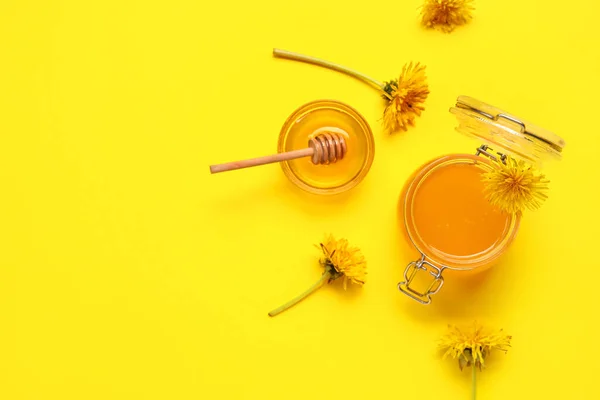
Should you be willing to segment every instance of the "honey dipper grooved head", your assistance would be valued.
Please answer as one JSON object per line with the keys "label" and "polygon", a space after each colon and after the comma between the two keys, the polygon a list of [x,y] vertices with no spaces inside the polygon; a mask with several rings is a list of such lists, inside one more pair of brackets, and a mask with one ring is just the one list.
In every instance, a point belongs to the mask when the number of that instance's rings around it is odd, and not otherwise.
{"label": "honey dipper grooved head", "polygon": [[335,163],[343,158],[347,152],[347,147],[344,136],[338,133],[332,132],[326,132],[319,134],[309,140],[309,147],[314,150],[311,160],[314,165]]}

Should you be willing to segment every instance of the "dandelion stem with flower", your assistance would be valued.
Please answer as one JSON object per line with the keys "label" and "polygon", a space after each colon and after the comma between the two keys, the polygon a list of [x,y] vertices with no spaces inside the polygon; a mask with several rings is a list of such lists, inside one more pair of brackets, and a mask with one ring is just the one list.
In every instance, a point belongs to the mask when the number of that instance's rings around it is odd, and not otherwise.
{"label": "dandelion stem with flower", "polygon": [[290,301],[275,309],[269,312],[269,316],[273,317],[294,306],[322,287],[326,283],[330,283],[340,278],[343,278],[343,287],[347,290],[347,283],[350,282],[360,285],[364,285],[366,278],[366,262],[364,257],[358,248],[349,246],[348,241],[344,239],[335,240],[330,234],[319,246],[323,254],[320,263],[324,270],[319,280],[304,292]]}
{"label": "dandelion stem with flower", "polygon": [[384,111],[383,122],[386,130],[390,133],[400,130],[406,131],[409,125],[414,126],[416,117],[421,115],[424,110],[423,104],[428,96],[429,92],[425,74],[425,66],[411,63],[405,65],[398,79],[382,82],[350,68],[321,59],[297,53],[279,49],[273,49],[274,56],[313,64],[341,72],[347,74],[365,82],[376,88],[381,92],[382,96],[388,103]]}
{"label": "dandelion stem with flower", "polygon": [[462,371],[464,367],[472,367],[472,399],[476,400],[476,369],[482,370],[484,366],[485,360],[490,354],[494,350],[507,352],[511,344],[512,336],[506,334],[501,330],[493,333],[487,332],[478,323],[474,323],[472,329],[465,331],[449,324],[448,331],[442,338],[440,342],[440,347],[444,352],[443,358],[450,356],[458,361],[459,367]]}

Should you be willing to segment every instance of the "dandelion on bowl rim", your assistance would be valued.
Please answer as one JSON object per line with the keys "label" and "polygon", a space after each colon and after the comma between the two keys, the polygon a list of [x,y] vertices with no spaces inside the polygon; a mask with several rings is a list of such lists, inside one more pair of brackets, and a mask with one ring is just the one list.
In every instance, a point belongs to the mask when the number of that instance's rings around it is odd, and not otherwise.
{"label": "dandelion on bowl rim", "polygon": [[317,247],[323,252],[319,262],[323,269],[320,279],[303,293],[279,307],[269,312],[269,316],[273,317],[292,307],[300,302],[320,288],[326,283],[330,283],[338,279],[343,278],[343,286],[346,291],[349,282],[362,286],[366,282],[367,266],[365,258],[359,248],[350,246],[346,239],[335,239],[332,235],[328,235]]}

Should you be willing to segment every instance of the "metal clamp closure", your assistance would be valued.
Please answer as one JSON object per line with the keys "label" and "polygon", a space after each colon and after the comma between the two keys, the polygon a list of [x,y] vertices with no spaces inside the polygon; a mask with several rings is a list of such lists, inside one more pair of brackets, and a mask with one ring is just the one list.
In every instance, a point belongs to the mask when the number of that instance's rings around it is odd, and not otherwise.
{"label": "metal clamp closure", "polygon": [[[443,285],[444,279],[442,276],[443,268],[438,267],[426,260],[426,256],[422,255],[420,260],[411,262],[406,268],[404,272],[404,281],[398,283],[398,288],[399,290],[413,299],[423,304],[431,304],[431,296],[437,293]],[[420,291],[411,286],[419,271],[427,271],[434,278],[429,285],[424,291]]]}
{"label": "metal clamp closure", "polygon": [[[498,159],[504,164],[506,165],[507,159],[507,155],[502,153],[496,152],[490,147],[488,145],[482,144],[476,151],[475,155],[479,156],[483,154],[492,160],[496,162],[498,161]],[[490,152],[493,152],[497,154],[497,156],[494,155]]]}

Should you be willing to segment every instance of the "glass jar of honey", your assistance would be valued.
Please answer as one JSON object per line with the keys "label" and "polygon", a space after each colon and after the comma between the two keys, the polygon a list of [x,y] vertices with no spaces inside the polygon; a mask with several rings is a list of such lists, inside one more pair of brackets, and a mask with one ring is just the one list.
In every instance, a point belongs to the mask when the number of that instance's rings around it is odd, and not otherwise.
{"label": "glass jar of honey", "polygon": [[480,272],[494,265],[508,249],[515,238],[522,216],[504,212],[492,205],[485,196],[482,174],[495,168],[494,162],[502,162],[508,157],[524,160],[536,166],[549,159],[560,159],[565,143],[563,139],[550,132],[492,106],[466,96],[460,96],[450,111],[458,120],[457,131],[478,139],[484,143],[472,154],[451,154],[438,157],[424,164],[413,173],[404,186],[399,203],[399,215],[408,243],[418,251],[418,257],[405,268],[403,281],[398,284],[398,289],[413,299],[423,304],[429,304],[432,296],[443,287],[445,271],[462,274]]}
{"label": "glass jar of honey", "polygon": [[284,123],[280,132],[277,148],[280,153],[306,148],[308,140],[323,132],[328,132],[340,135],[344,138],[346,151],[343,158],[327,165],[313,163],[310,158],[300,158],[281,162],[281,166],[286,177],[299,188],[314,194],[338,194],[350,190],[363,181],[370,169],[374,159],[374,138],[369,125],[363,116],[353,108],[346,104],[335,100],[316,100],[301,106],[292,113]]}

